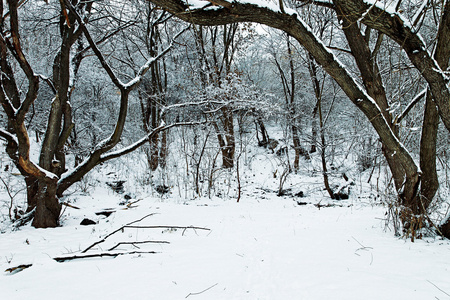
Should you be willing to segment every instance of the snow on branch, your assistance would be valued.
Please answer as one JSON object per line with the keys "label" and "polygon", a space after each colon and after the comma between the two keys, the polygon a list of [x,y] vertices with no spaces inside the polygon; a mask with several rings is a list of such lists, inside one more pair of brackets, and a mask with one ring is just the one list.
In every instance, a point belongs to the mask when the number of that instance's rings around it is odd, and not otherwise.
{"label": "snow on branch", "polygon": [[428,88],[425,88],[418,94],[414,97],[401,114],[396,118],[395,123],[400,124],[401,122],[407,115],[416,104],[426,95],[427,91]]}
{"label": "snow on branch", "polygon": [[415,28],[420,21],[421,23],[423,19],[424,19],[426,11],[428,7],[429,0],[423,0],[423,2],[422,4],[415,14],[412,19],[412,23]]}
{"label": "snow on branch", "polygon": [[16,137],[8,132],[0,128],[0,138],[2,138],[11,143],[15,143],[13,144],[18,145],[18,142]]}
{"label": "snow on branch", "polygon": [[64,0],[70,11],[70,12],[74,14],[85,36],[88,41],[90,47],[93,51],[99,60],[102,66],[105,70],[112,81],[121,92],[125,90],[132,91],[141,82],[142,78],[152,65],[153,64],[170,51],[173,46],[174,40],[187,30],[189,26],[186,27],[176,34],[169,46],[159,54],[155,57],[148,59],[146,63],[142,66],[138,72],[137,76],[129,82],[125,84],[116,76],[112,69],[109,65],[101,52],[98,48],[85,24],[82,19],[73,6],[68,0]]}
{"label": "snow on branch", "polygon": [[121,91],[125,89],[125,85],[120,80],[114,73],[112,69],[107,62],[105,58],[97,46],[92,37],[84,22],[81,17],[75,9],[71,2],[67,0],[61,0],[64,1],[70,12],[73,13],[83,32],[90,46],[95,54],[99,60],[102,66],[107,73],[111,80],[117,88]]}
{"label": "snow on branch", "polygon": [[146,63],[142,66],[138,72],[137,76],[128,83],[123,86],[128,90],[132,90],[141,82],[143,77],[150,68],[152,64],[153,64],[161,58],[171,50],[173,46],[175,40],[191,26],[189,25],[184,28],[177,33],[173,38],[169,46],[161,52],[155,57],[148,59]]}
{"label": "snow on branch", "polygon": [[119,157],[132,152],[144,144],[155,135],[161,132],[169,129],[174,127],[185,126],[193,126],[205,124],[205,122],[179,122],[167,125],[163,121],[161,124],[139,140],[132,144],[119,150],[105,154],[100,156],[100,163]]}

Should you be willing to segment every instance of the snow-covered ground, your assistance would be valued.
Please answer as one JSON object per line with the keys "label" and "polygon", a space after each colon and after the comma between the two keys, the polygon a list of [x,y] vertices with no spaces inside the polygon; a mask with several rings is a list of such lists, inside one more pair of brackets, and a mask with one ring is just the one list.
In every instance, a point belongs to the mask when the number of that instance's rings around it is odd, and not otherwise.
{"label": "snow-covered ground", "polygon": [[[365,201],[352,199],[338,202],[339,206],[318,208],[312,204],[300,205],[288,198],[257,194],[252,197],[243,196],[239,204],[232,200],[204,199],[176,203],[158,198],[146,198],[136,203],[137,207],[127,209],[117,204],[123,199],[105,189],[101,189],[91,197],[80,197],[76,203],[80,210],[67,208],[64,227],[40,230],[27,227],[0,235],[0,268],[4,270],[23,264],[33,264],[29,268],[17,273],[4,272],[0,278],[1,299],[275,299],[450,299],[450,243],[446,240],[419,240],[414,243],[394,237],[392,232],[385,231],[384,208]],[[113,235],[85,254],[106,252],[118,242],[133,241],[165,241],[170,243],[122,245],[114,251],[154,251],[158,253],[122,255],[115,258],[103,257],[56,262],[53,257],[80,255],[82,250],[124,225],[148,215],[153,214],[133,225],[164,225],[170,228],[128,228]],[[106,207],[116,210],[109,217],[97,216],[93,213]],[[92,218],[99,224],[90,226],[79,226],[79,221],[86,216]],[[211,230],[193,229],[170,229],[171,226],[193,226],[204,227]]]}
{"label": "snow-covered ground", "polygon": [[[181,161],[179,152],[172,159],[179,164],[167,168],[170,178],[156,173],[150,179],[152,185],[167,184],[172,191],[162,196],[142,180],[148,175],[144,159],[139,160],[139,153],[98,168],[63,199],[79,209],[65,207],[61,227],[50,229],[34,229],[29,224],[17,230],[11,228],[7,210],[11,200],[4,189],[0,189],[0,284],[1,299],[280,299],[421,299],[450,299],[450,241],[437,238],[426,238],[412,242],[408,239],[395,236],[391,226],[386,226],[386,210],[377,194],[383,192],[383,175],[379,167],[372,176],[373,184],[365,184],[369,174],[347,173],[355,182],[348,200],[333,201],[324,193],[319,158],[301,162],[300,174],[290,174],[283,187],[291,189],[289,196],[276,196],[283,170],[283,160],[266,149],[251,147],[240,158],[241,199],[236,203],[238,191],[236,170],[229,172],[219,170],[214,173],[214,187],[207,199],[207,181],[200,182],[203,197],[196,197]],[[94,257],[57,262],[53,258],[131,252],[115,257]],[[106,185],[106,181],[125,179],[125,193],[119,195]],[[20,188],[17,176],[3,177],[15,191]],[[15,204],[24,209],[23,192],[15,197]],[[96,225],[84,226],[79,224],[85,217],[95,221]],[[141,219],[132,226],[109,235],[123,226]],[[22,270],[9,271],[21,265],[32,265]],[[332,178],[332,184],[339,184],[343,179],[338,177]],[[83,253],[85,249],[102,239],[106,239]],[[108,217],[95,213],[113,211]],[[141,226],[158,226],[151,228],[137,228]]]}

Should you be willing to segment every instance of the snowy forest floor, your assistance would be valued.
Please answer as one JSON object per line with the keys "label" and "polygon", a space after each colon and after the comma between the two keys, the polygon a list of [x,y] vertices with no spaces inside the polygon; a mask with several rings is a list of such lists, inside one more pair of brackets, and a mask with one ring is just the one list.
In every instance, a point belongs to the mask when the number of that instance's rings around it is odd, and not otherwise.
{"label": "snowy forest floor", "polygon": [[[279,198],[276,194],[279,178],[274,178],[273,164],[264,159],[273,155],[267,154],[253,158],[253,167],[242,172],[241,180],[243,184],[240,202],[236,203],[236,181],[232,182],[230,195],[194,198],[184,196],[173,187],[172,192],[162,196],[136,189],[130,194],[132,199],[124,200],[124,194],[116,193],[98,178],[109,172],[108,166],[102,166],[92,177],[98,182],[86,193],[79,189],[69,196],[71,205],[79,208],[65,207],[61,227],[50,229],[35,229],[28,225],[12,231],[5,209],[10,201],[5,191],[0,190],[3,219],[0,224],[0,289],[1,299],[258,299],[450,299],[450,242],[433,236],[413,242],[403,237],[395,237],[392,227],[385,221],[387,209],[368,185],[356,183],[348,200],[334,201],[326,196],[321,183],[321,176],[290,175],[285,185],[294,194],[301,190],[305,192],[303,197],[288,195]],[[96,224],[88,226],[79,225],[84,218],[92,219]],[[131,189],[136,183],[130,179],[124,189]],[[91,258],[69,259],[81,255],[95,255]],[[94,257],[104,253],[126,255]],[[217,181],[225,192],[224,178]],[[100,212],[113,212],[108,216],[96,215]],[[84,253],[81,251],[106,238]],[[120,231],[122,226],[141,219]],[[58,263],[54,258],[68,259]]]}
{"label": "snowy forest floor", "polygon": [[[24,264],[33,264],[30,268],[17,273],[4,272],[0,278],[0,288],[3,299],[275,299],[450,299],[450,244],[448,240],[424,239],[412,243],[408,240],[395,238],[391,231],[385,231],[384,207],[362,201],[349,200],[337,202],[339,206],[318,208],[312,204],[299,206],[290,199],[277,197],[242,197],[241,202],[217,200],[197,200],[186,203],[174,203],[153,198],[143,199],[136,208],[123,210],[115,204],[121,199],[104,190],[91,197],[80,198],[75,204],[82,209],[72,211],[63,227],[53,229],[37,230],[30,227],[1,234],[0,253],[0,266],[2,270]],[[157,254],[129,254],[114,258],[102,257],[75,260],[59,263],[51,258],[74,255],[124,225],[151,213],[155,213],[134,225],[165,225],[169,228],[125,228],[87,252],[89,254],[104,252],[119,242],[132,241],[165,241],[171,243],[124,245],[119,246],[115,251],[155,251]],[[98,225],[81,227],[78,222],[87,214],[91,217],[102,208],[113,208],[117,210],[108,217],[97,216]],[[175,226],[200,226],[211,230],[174,229]]]}

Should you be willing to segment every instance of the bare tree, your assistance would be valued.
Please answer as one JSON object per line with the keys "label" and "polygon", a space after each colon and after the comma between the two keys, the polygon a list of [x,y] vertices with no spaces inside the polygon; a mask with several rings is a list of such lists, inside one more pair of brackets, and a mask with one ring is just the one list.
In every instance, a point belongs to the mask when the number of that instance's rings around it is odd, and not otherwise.
{"label": "bare tree", "polygon": [[[342,27],[363,80],[364,88],[350,73],[331,50],[319,39],[296,13],[284,7],[278,11],[271,8],[249,3],[241,3],[237,1],[216,0],[208,1],[217,8],[213,10],[200,8],[190,9],[187,2],[180,0],[172,0],[166,1],[150,0],[185,21],[203,25],[220,25],[238,22],[255,22],[282,30],[297,40],[338,84],[353,104],[363,112],[377,133],[383,145],[383,152],[389,163],[403,210],[401,216],[404,226],[414,237],[416,230],[423,226],[424,211],[425,206],[419,191],[421,184],[422,173],[410,153],[401,142],[396,131],[396,124],[389,112],[377,66],[372,58],[376,52],[367,46],[368,33],[372,30],[391,39],[398,44],[426,82],[432,98],[438,109],[438,113],[446,128],[450,131],[450,90],[447,84],[446,65],[438,62],[428,50],[423,40],[415,27],[424,13],[419,11],[416,18],[411,23],[399,10],[393,11],[380,3],[371,4],[361,0],[334,0],[333,2],[315,1],[312,5],[321,5],[334,10],[337,14],[340,21],[344,23]],[[440,9],[442,13],[438,28],[436,56],[441,56],[447,64],[450,56],[449,32],[450,24],[450,3],[444,0]],[[362,25],[367,28],[366,34],[361,33]]]}
{"label": "bare tree", "polygon": [[[170,51],[171,45],[146,61],[132,79],[127,83],[122,82],[115,74],[94,40],[86,26],[88,22],[93,2],[61,1],[59,20],[60,36],[60,45],[53,64],[53,78],[49,79],[44,76],[37,75],[30,63],[29,55],[23,51],[23,39],[20,35],[20,6],[25,2],[10,0],[4,12],[3,1],[0,5],[0,13],[2,17],[0,25],[1,84],[0,95],[0,102],[8,121],[7,128],[0,128],[0,137],[7,141],[6,151],[25,179],[27,188],[27,212],[34,212],[33,227],[54,227],[58,225],[61,208],[59,197],[73,184],[78,181],[98,164],[131,152],[159,132],[173,126],[163,124],[153,129],[147,136],[131,145],[120,150],[110,151],[119,143],[124,127],[127,114],[129,94],[139,85],[144,75],[156,61]],[[71,53],[74,43],[83,35],[111,81],[120,92],[120,107],[114,128],[109,137],[98,143],[86,158],[75,168],[70,170],[66,169],[64,147],[74,126],[72,119],[70,102],[67,100],[72,90],[70,77],[73,72],[71,61]],[[39,162],[34,162],[30,156],[30,140],[26,122],[26,117],[39,94],[41,78],[50,85],[54,94],[47,120],[47,127],[40,153]],[[13,72],[13,66],[17,66],[27,80],[24,92],[16,83],[21,73]]]}

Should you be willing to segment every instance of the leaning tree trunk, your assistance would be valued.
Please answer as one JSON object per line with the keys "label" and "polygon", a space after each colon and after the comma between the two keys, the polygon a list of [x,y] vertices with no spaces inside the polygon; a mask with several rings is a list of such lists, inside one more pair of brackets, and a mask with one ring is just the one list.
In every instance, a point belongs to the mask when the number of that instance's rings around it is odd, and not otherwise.
{"label": "leaning tree trunk", "polygon": [[[319,151],[320,149],[322,167],[323,179],[325,188],[331,199],[335,199],[334,191],[331,188],[329,182],[328,171],[326,161],[326,144],[324,128],[324,123],[322,111],[322,103],[323,89],[321,86],[318,76],[317,68],[313,56],[310,54],[308,54],[308,67],[312,84],[315,95],[317,101],[314,110],[314,118],[316,114],[318,114],[319,122],[319,126],[318,130],[320,133],[320,144]],[[316,149],[314,146],[314,152]]]}

